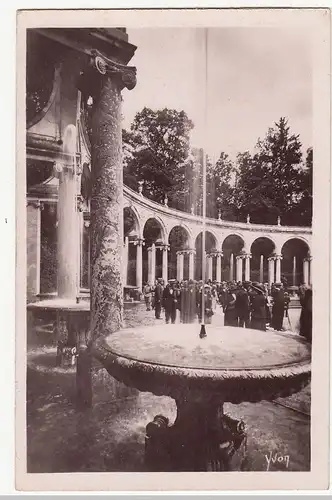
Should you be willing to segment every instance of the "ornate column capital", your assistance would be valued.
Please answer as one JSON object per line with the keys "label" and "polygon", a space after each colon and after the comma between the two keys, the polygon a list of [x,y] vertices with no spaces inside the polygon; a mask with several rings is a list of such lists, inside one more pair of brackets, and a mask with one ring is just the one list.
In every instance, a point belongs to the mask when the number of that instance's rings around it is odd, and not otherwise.
{"label": "ornate column capital", "polygon": [[276,254],[275,256],[275,260],[282,260],[283,258],[284,257],[280,254]]}
{"label": "ornate column capital", "polygon": [[135,87],[137,81],[136,76],[136,67],[123,64],[109,58],[97,50],[93,49],[90,54],[88,63],[81,71],[78,86],[82,93],[87,96],[91,95],[93,97],[98,94],[98,82],[101,83],[103,77],[109,77],[115,81],[120,91],[124,88],[131,90]]}
{"label": "ornate column capital", "polygon": [[142,238],[138,238],[134,240],[130,240],[134,245],[135,246],[145,246],[145,240]]}
{"label": "ornate column capital", "polygon": [[93,50],[91,58],[90,63],[101,75],[108,75],[117,78],[121,83],[122,88],[126,88],[131,91],[136,85],[137,81],[136,74],[137,71],[135,66],[128,66],[117,62],[107,57],[101,53],[97,50]]}
{"label": "ornate column capital", "polygon": [[313,258],[312,255],[307,255],[309,256],[304,257],[303,261],[306,262],[311,262]]}

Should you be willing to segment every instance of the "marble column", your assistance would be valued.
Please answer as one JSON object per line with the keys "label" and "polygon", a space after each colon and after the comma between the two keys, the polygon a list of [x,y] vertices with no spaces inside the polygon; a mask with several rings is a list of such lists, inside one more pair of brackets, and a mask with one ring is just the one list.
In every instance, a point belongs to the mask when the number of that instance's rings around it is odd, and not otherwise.
{"label": "marble column", "polygon": [[213,276],[213,255],[211,254],[206,256],[207,270],[207,280],[211,280],[212,282]]}
{"label": "marble column", "polygon": [[154,242],[151,247],[151,280],[152,284],[154,284],[156,279],[156,247]]}
{"label": "marble column", "polygon": [[251,256],[248,252],[245,256],[245,279],[246,281],[250,281],[250,262]]}
{"label": "marble column", "polygon": [[277,283],[280,283],[281,281],[281,265],[282,255],[277,255],[276,258],[276,278],[275,278]]}
{"label": "marble column", "polygon": [[189,253],[189,279],[194,279],[194,260],[195,250],[190,250]]}
{"label": "marble column", "polygon": [[76,208],[76,187],[75,170],[76,140],[76,127],[73,125],[68,125],[64,131],[63,146],[63,155],[61,159],[56,162],[55,169],[56,174],[59,180],[57,212],[57,218],[58,222],[57,231],[57,281],[58,297],[75,300],[78,291],[77,288],[78,263],[77,254],[77,226],[78,220]]}
{"label": "marble column", "polygon": [[162,280],[163,278],[165,285],[168,281],[168,249],[169,249],[168,245],[164,245],[162,248]]}
{"label": "marble column", "polygon": [[184,255],[182,251],[178,251],[177,254],[177,280],[179,281],[183,281],[184,263]]}
{"label": "marble column", "polygon": [[242,281],[243,271],[243,261],[242,256],[237,256],[236,259],[236,280],[238,281]]}
{"label": "marble column", "polygon": [[93,105],[91,123],[91,154],[92,174],[91,219],[91,327],[93,337],[110,334],[120,329],[123,322],[123,293],[121,263],[121,256],[123,244],[123,176],[122,153],[122,131],[121,92],[125,86],[130,90],[136,85],[136,69],[113,61],[105,56],[94,55],[81,79],[81,86],[88,86],[85,93],[89,92],[93,100]]}
{"label": "marble column", "polygon": [[142,239],[139,239],[135,242],[136,246],[136,285],[141,292],[142,289],[142,280],[143,260],[143,244],[144,244]]}
{"label": "marble column", "polygon": [[127,284],[128,269],[129,251],[129,240],[128,236],[126,236],[123,248],[123,276],[122,283],[123,281],[123,286],[126,286]]}
{"label": "marble column", "polygon": [[221,277],[222,271],[222,252],[218,252],[217,256],[216,269],[216,281],[220,283],[222,281]]}
{"label": "marble column", "polygon": [[293,260],[292,277],[292,285],[295,286],[296,286],[296,256],[293,256]]}
{"label": "marble column", "polygon": [[231,253],[230,258],[230,269],[229,267],[230,271],[229,280],[232,281],[233,281],[234,277],[234,257],[233,253]]}
{"label": "marble column", "polygon": [[275,282],[274,276],[275,274],[275,258],[273,257],[269,257],[268,260],[268,282],[270,287],[271,285],[271,284]]}
{"label": "marble column", "polygon": [[260,262],[259,277],[260,283],[263,283],[264,281],[264,255],[260,255]]}
{"label": "marble column", "polygon": [[309,260],[308,258],[304,258],[303,263],[303,281],[305,285],[309,285]]}

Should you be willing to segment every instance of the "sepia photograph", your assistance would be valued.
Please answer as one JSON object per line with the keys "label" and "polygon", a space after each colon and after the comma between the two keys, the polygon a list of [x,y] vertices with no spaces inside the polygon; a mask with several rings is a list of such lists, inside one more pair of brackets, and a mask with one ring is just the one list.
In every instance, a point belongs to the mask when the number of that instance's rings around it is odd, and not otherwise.
{"label": "sepia photograph", "polygon": [[[38,478],[54,477],[53,488],[66,475],[75,487],[77,472],[92,478],[97,473],[150,473],[156,488],[158,473],[180,478],[179,473],[213,473],[213,488],[222,489],[226,479],[235,485],[253,473],[261,473],[262,485],[283,482],[294,473],[327,472],[328,409],[328,343],[329,229],[328,197],[329,165],[322,161],[324,152],[317,138],[330,137],[323,117],[319,126],[318,111],[330,103],[317,104],[316,37],[324,23],[324,10],[313,10],[303,21],[280,9],[280,15],[254,12],[245,23],[238,12],[224,14],[221,8],[207,17],[189,17],[184,23],[153,21],[133,12],[98,19],[97,12],[81,19],[83,24],[71,23],[70,10],[57,20],[22,11],[18,15],[21,51],[17,66],[22,79],[19,89],[21,150],[19,163],[22,235],[19,245],[23,264],[17,268],[23,285],[20,340],[17,344],[23,376],[17,413],[21,416],[23,474],[38,489]],[[324,466],[315,466],[314,452],[321,447]],[[314,411],[321,385],[323,395],[321,408]],[[313,356],[323,372],[312,370]],[[319,443],[317,427],[325,434]],[[126,479],[121,489],[131,489]]]}

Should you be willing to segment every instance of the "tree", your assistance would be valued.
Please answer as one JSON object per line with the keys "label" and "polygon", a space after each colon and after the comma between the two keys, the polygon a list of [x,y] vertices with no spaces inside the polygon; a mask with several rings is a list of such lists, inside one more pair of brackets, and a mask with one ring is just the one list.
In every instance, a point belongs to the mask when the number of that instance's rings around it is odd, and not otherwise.
{"label": "tree", "polygon": [[234,200],[233,198],[234,184],[236,176],[236,170],[234,164],[226,153],[222,152],[214,165],[210,162],[207,166],[207,215],[210,217],[216,218],[219,211],[223,219],[234,220]]}
{"label": "tree", "polygon": [[194,125],[185,112],[166,108],[155,111],[145,107],[142,111],[137,113],[129,131],[123,131],[124,165],[124,183],[136,189],[138,181],[144,180],[144,191],[146,196],[158,202],[162,203],[167,193],[170,203],[180,209],[182,197],[178,195],[185,191],[186,175],[186,161],[189,151],[189,134]]}
{"label": "tree", "polygon": [[280,216],[284,224],[288,224],[302,191],[302,187],[298,181],[301,176],[301,163],[302,159],[301,144],[299,136],[292,134],[286,118],[280,118],[273,128],[269,129],[265,138],[257,142],[255,155],[251,156],[248,152],[238,156],[239,176],[234,195],[237,202],[237,215],[243,219],[249,214],[252,222],[271,224],[275,224],[278,216]]}
{"label": "tree", "polygon": [[313,203],[312,198],[313,169],[313,149],[308,147],[305,163],[299,172],[298,179],[298,183],[300,191],[297,196],[292,210],[289,216],[289,225],[300,225],[311,226],[312,222],[312,207]]}

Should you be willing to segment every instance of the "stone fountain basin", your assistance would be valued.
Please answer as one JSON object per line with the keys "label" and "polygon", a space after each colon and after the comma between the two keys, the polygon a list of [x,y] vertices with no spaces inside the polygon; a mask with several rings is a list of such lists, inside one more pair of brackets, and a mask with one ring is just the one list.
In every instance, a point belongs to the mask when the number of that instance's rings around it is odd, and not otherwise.
{"label": "stone fountain basin", "polygon": [[311,369],[311,346],[299,336],[280,332],[266,332],[244,328],[207,326],[207,338],[199,339],[199,326],[190,324],[150,326],[124,329],[103,338],[97,339],[93,347],[93,353],[102,363],[110,374],[127,385],[159,395],[167,395],[176,399],[187,393],[193,397],[193,393],[202,394],[219,395],[222,401],[236,403],[247,401],[254,402],[288,396],[302,389],[310,381]]}

